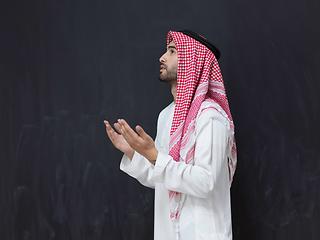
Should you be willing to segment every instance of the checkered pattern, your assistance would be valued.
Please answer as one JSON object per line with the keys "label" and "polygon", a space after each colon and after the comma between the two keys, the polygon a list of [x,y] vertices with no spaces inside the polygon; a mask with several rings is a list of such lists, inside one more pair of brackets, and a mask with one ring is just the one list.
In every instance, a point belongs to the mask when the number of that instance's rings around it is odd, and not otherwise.
{"label": "checkered pattern", "polygon": [[[234,125],[230,112],[228,102],[224,85],[218,62],[213,53],[205,46],[196,40],[179,32],[170,31],[167,36],[167,45],[173,40],[176,46],[178,54],[177,85],[177,92],[175,108],[173,120],[170,134],[169,155],[173,157],[174,161],[178,162],[183,161],[187,164],[194,164],[193,156],[195,145],[195,120],[198,114],[201,104],[205,101],[210,101],[214,107],[221,115],[227,119],[230,124],[230,129],[234,132]],[[170,217],[173,221],[178,218],[182,207],[185,196],[183,194],[169,190],[170,208]],[[231,184],[236,165],[236,148],[234,136],[230,141],[231,155],[228,160],[229,172],[229,178]],[[210,109],[208,108],[202,110],[205,111]]]}

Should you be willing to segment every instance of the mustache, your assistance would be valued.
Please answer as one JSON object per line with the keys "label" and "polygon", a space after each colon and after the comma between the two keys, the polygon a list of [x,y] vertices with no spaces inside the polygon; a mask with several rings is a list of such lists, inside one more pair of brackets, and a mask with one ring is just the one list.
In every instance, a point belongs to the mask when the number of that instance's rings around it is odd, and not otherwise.
{"label": "mustache", "polygon": [[161,62],[160,67],[163,66],[165,68],[166,68],[168,67],[164,64],[162,63]]}

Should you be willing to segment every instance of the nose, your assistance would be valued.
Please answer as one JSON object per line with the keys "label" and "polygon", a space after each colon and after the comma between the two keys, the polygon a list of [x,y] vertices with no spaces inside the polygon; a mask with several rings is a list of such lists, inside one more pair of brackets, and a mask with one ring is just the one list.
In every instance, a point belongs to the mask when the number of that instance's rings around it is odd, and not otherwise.
{"label": "nose", "polygon": [[165,54],[163,54],[159,59],[159,60],[161,63],[165,63],[166,61]]}

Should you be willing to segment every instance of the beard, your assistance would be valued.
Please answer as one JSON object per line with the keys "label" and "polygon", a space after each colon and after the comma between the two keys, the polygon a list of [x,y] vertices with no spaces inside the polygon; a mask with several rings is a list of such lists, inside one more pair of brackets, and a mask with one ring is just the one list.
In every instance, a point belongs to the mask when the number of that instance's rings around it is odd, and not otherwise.
{"label": "beard", "polygon": [[169,85],[176,84],[177,80],[177,69],[173,68],[174,69],[169,68],[168,70],[168,68],[165,64],[161,64],[165,67],[165,71],[160,73],[158,77],[158,78],[161,82],[165,82],[171,84]]}

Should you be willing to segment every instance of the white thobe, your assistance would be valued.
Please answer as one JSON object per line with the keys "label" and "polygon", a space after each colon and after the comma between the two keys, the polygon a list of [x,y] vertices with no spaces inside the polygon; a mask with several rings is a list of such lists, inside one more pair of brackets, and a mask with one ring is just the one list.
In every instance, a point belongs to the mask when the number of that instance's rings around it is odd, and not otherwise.
{"label": "white thobe", "polygon": [[183,162],[175,162],[169,154],[170,131],[174,110],[174,103],[172,103],[160,113],[158,120],[157,136],[155,142],[156,147],[159,152],[154,166],[148,160],[136,152],[131,160],[124,154],[119,168],[136,179],[145,186],[155,189],[154,240],[176,240],[175,228],[170,217],[170,203],[168,195],[168,189],[186,194],[186,198],[181,210],[180,216],[178,220],[180,240],[207,240],[211,239],[220,240],[232,240],[232,234],[230,198],[230,188],[227,157],[230,156],[230,139],[232,133],[226,120],[215,110],[209,110],[197,116],[195,127],[196,141],[194,156],[194,165],[186,164]]}

